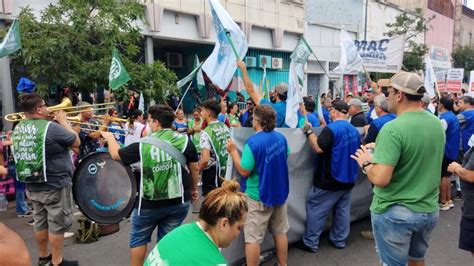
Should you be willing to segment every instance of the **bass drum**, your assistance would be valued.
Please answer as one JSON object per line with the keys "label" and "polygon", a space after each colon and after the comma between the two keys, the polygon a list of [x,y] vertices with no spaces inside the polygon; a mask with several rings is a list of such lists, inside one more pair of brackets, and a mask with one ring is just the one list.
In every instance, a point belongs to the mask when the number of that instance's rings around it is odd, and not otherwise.
{"label": "bass drum", "polygon": [[137,193],[137,186],[135,178],[130,168],[125,166],[120,162],[112,159],[109,153],[101,152],[89,155],[80,162],[75,171],[73,179],[73,196],[79,208],[86,217],[93,221],[103,224],[111,224],[118,223],[131,213],[135,204]]}

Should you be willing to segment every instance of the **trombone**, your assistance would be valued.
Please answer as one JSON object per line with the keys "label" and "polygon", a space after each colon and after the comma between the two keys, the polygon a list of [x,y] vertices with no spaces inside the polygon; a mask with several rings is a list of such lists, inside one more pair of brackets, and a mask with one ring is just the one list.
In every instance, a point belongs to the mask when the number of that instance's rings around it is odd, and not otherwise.
{"label": "trombone", "polygon": [[[112,108],[115,103],[115,102],[104,103],[87,105],[85,106],[72,106],[72,102],[69,98],[65,97],[66,98],[63,98],[60,104],[54,106],[48,107],[48,112],[51,113],[61,110],[65,110],[66,113],[78,113],[87,108],[91,108],[95,111],[96,110],[103,110]],[[16,112],[18,113],[7,114],[4,118],[6,121],[13,122],[18,122],[25,119],[25,115],[24,112]]]}

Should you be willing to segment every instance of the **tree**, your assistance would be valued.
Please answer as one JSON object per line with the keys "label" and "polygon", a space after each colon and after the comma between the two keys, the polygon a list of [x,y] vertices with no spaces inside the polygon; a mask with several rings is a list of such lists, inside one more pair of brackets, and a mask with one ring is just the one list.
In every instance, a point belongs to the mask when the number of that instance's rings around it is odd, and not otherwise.
{"label": "tree", "polygon": [[127,90],[143,91],[145,98],[163,102],[166,96],[177,92],[176,85],[176,75],[157,60],[153,65],[146,65],[142,63],[141,51],[142,37],[136,22],[144,18],[144,7],[136,1],[96,0],[58,0],[41,11],[39,18],[35,17],[30,7],[23,8],[18,17],[21,29],[22,45],[22,50],[13,57],[13,66],[16,71],[26,74],[37,83],[37,92],[44,95],[48,93],[48,88],[52,86],[70,87],[77,90],[91,92],[99,88],[107,89],[112,50],[113,46],[119,49],[122,61],[132,79],[126,86],[114,92],[116,96],[125,95]]}
{"label": "tree", "polygon": [[453,60],[453,64],[455,68],[464,68],[464,76],[467,82],[467,78],[470,74],[470,71],[474,70],[474,47],[466,46],[463,47],[458,47],[453,51],[451,55]]}
{"label": "tree", "polygon": [[408,50],[404,53],[403,64],[404,70],[411,71],[419,70],[424,68],[423,61],[425,55],[428,51],[428,47],[423,43],[417,43],[417,36],[424,35],[429,29],[428,24],[435,16],[426,19],[421,8],[417,8],[414,12],[404,12],[395,18],[395,22],[385,24],[390,30],[385,34],[390,37],[400,35],[406,35],[407,46]]}

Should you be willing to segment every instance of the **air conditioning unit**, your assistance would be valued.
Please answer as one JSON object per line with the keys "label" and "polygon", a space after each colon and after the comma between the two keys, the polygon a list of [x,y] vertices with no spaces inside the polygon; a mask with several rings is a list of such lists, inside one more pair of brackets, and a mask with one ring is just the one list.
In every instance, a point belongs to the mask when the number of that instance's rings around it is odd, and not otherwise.
{"label": "air conditioning unit", "polygon": [[248,56],[244,58],[245,62],[245,63],[248,68],[255,67],[256,67],[257,63],[256,65],[256,57],[248,57]]}
{"label": "air conditioning unit", "polygon": [[272,61],[272,69],[282,69],[283,67],[283,59],[281,58],[272,58],[271,63]]}
{"label": "air conditioning unit", "polygon": [[257,63],[258,67],[263,68],[271,68],[272,57],[270,56],[259,55],[258,57],[258,61]]}
{"label": "air conditioning unit", "polygon": [[182,68],[183,66],[183,55],[179,53],[169,52],[167,52],[167,66],[171,68]]}

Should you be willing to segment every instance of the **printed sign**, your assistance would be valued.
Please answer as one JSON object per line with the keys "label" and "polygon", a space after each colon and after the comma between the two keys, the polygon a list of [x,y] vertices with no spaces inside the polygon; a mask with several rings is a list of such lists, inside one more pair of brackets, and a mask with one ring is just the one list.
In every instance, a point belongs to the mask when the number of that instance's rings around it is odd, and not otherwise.
{"label": "printed sign", "polygon": [[474,71],[472,71],[470,72],[470,76],[469,87],[468,92],[474,92]]}
{"label": "printed sign", "polygon": [[436,77],[438,90],[441,92],[446,92],[446,72],[444,71],[436,71],[435,74]]}
{"label": "printed sign", "polygon": [[376,40],[355,40],[354,43],[358,50],[361,58],[365,67],[368,72],[372,72],[395,73],[401,70],[405,44],[405,35],[387,38]]}
{"label": "printed sign", "polygon": [[430,51],[430,56],[433,68],[440,68],[447,69],[451,68],[450,58],[449,57],[448,50],[445,48],[435,46],[431,46]]}
{"label": "printed sign", "polygon": [[446,91],[450,92],[459,93],[461,92],[463,76],[464,76],[464,69],[462,68],[457,68],[453,69],[449,69],[447,73],[446,90]]}

